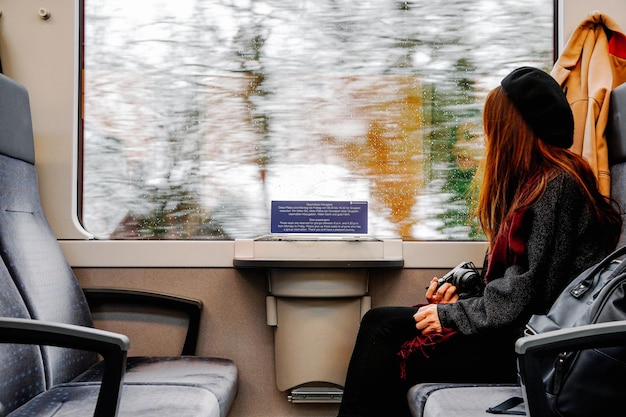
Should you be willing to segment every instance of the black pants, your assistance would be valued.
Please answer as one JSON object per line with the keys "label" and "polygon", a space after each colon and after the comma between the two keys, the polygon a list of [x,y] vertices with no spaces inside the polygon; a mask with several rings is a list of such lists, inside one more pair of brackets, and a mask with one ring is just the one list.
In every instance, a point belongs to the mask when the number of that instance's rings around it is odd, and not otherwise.
{"label": "black pants", "polygon": [[496,333],[486,336],[467,336],[458,334],[440,344],[426,357],[419,352],[414,352],[409,358],[406,365],[407,375],[406,379],[400,378],[400,359],[397,354],[404,342],[415,337],[418,332],[412,315],[418,310],[414,307],[383,307],[372,309],[363,317],[347,373],[342,403],[339,412],[339,417],[399,417],[410,416],[407,398],[407,390],[418,382],[516,382],[516,371],[514,349],[514,337]]}

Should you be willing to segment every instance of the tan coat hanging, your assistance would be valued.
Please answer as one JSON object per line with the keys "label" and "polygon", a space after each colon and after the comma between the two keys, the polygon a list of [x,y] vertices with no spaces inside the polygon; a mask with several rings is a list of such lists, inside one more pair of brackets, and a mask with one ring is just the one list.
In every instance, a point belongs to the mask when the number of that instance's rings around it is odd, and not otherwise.
{"label": "tan coat hanging", "polygon": [[609,17],[600,13],[594,13],[581,23],[572,34],[550,73],[564,89],[574,115],[574,143],[571,150],[584,156],[590,164],[597,178],[600,190],[604,196],[610,196],[610,177],[608,151],[605,135],[605,130],[608,120],[610,92],[616,87],[626,81],[626,36],[614,21]]}

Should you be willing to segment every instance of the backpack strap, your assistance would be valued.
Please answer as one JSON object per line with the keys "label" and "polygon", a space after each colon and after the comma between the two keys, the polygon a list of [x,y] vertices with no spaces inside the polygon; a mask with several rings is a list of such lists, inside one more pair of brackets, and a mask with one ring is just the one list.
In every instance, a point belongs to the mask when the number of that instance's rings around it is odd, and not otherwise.
{"label": "backpack strap", "polygon": [[486,412],[493,414],[523,415],[527,415],[524,411],[510,410],[518,405],[523,403],[523,398],[519,397],[512,397],[495,406],[487,409]]}

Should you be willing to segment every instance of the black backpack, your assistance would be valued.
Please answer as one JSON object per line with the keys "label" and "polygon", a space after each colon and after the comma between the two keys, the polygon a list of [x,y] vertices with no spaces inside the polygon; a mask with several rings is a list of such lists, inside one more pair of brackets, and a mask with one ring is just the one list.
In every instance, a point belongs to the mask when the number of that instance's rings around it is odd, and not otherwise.
{"label": "black backpack", "polygon": [[[599,349],[590,349],[578,351],[566,351],[541,357],[539,364],[543,377],[546,399],[551,412],[556,416],[580,417],[599,416],[624,416],[623,401],[626,391],[626,339],[621,346]],[[626,320],[626,262],[620,262],[619,258],[626,254],[626,247],[622,247],[597,264],[583,272],[568,285],[559,296],[547,314],[532,316],[527,325],[527,334],[538,334],[553,330],[611,321]]]}

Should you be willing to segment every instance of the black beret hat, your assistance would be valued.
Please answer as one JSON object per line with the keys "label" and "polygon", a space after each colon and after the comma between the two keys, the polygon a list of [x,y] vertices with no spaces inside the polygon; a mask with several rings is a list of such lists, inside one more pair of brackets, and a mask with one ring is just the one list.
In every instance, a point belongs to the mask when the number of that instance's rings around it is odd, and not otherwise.
{"label": "black beret hat", "polygon": [[537,136],[545,142],[558,147],[565,148],[571,147],[573,143],[574,120],[570,106],[561,87],[552,76],[541,70],[530,67],[522,67],[513,71],[500,82],[505,93]]}

